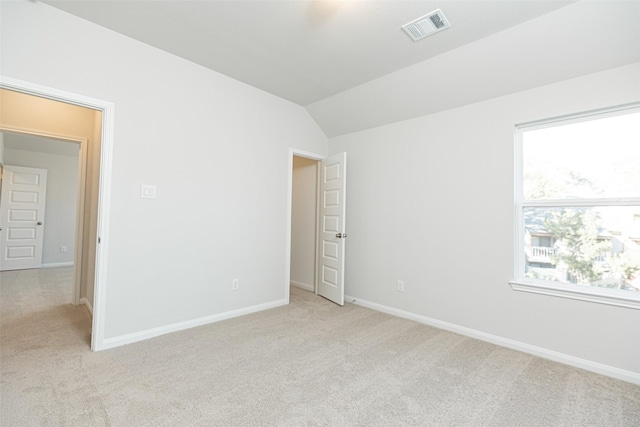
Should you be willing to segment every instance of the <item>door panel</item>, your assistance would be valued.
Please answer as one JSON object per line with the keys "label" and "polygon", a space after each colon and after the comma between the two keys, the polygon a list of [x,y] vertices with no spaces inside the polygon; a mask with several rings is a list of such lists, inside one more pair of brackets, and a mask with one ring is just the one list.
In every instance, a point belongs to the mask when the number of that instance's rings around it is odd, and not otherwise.
{"label": "door panel", "polygon": [[0,271],[36,268],[41,267],[47,178],[47,170],[41,169],[4,165],[0,201]]}
{"label": "door panel", "polygon": [[318,247],[318,294],[340,305],[344,305],[344,268],[345,262],[344,257],[345,241],[346,165],[346,153],[341,153],[323,160],[320,164],[320,227]]}

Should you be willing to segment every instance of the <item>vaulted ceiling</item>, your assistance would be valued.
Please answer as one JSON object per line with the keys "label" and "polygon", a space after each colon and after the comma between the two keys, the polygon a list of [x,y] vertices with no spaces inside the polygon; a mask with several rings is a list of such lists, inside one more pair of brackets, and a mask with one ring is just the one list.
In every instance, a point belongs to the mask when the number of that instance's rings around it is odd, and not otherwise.
{"label": "vaulted ceiling", "polygon": [[[84,1],[46,0],[48,4],[286,99],[305,107],[329,137],[418,116],[634,62],[640,59],[640,1],[484,1],[349,0],[201,1],[129,1],[107,0]],[[402,24],[440,8],[452,27],[414,43],[401,29]]]}

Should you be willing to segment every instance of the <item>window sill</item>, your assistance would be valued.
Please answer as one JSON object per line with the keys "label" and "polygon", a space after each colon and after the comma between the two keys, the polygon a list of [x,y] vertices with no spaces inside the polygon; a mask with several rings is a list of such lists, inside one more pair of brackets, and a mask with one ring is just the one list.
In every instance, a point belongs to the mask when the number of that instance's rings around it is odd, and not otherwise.
{"label": "window sill", "polygon": [[636,309],[640,309],[640,292],[634,292],[634,296],[620,295],[621,291],[599,288],[594,289],[586,287],[583,289],[578,285],[573,286],[558,284],[550,284],[527,281],[510,281],[509,283],[513,290],[540,294],[579,300]]}

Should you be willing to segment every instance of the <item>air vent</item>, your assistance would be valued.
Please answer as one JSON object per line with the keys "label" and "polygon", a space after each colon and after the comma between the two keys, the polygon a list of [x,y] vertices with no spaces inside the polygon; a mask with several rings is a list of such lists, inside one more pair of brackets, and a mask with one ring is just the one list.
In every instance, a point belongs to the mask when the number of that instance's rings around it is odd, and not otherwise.
{"label": "air vent", "polygon": [[441,31],[450,27],[450,25],[446,18],[440,9],[438,9],[426,15],[416,19],[402,26],[402,28],[415,42],[435,33]]}

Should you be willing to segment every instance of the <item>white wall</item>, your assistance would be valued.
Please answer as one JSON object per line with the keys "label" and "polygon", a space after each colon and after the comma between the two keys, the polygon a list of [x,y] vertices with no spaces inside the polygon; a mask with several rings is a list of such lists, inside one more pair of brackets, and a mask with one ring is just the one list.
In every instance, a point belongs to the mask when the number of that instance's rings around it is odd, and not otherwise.
{"label": "white wall", "polygon": [[[78,182],[78,155],[72,156],[6,148],[5,154],[6,164],[11,165],[47,169],[47,195],[45,209],[45,230],[43,238],[43,254],[42,261],[43,265],[51,264],[68,263],[72,264],[74,260],[76,215]],[[63,245],[67,247],[67,253],[61,253],[59,248]]]}
{"label": "white wall", "polygon": [[[267,303],[285,301],[287,190],[289,147],[326,154],[327,139],[303,108],[209,70],[37,2],[2,2],[2,74],[7,76],[115,103],[115,128],[106,295],[105,338],[113,338]],[[140,184],[157,185],[157,200],[141,200]],[[240,291],[231,292],[231,280],[240,278]]]}
{"label": "white wall", "polygon": [[292,192],[292,212],[291,225],[292,229],[291,246],[291,284],[314,292],[315,260],[315,243],[317,203],[317,161],[301,157],[293,156]]}
{"label": "white wall", "polygon": [[[346,293],[353,297],[486,333],[640,374],[640,311],[631,309],[513,291],[507,283],[513,278],[514,200],[514,124],[640,100],[640,63],[623,67],[415,119],[330,139],[330,153],[347,151],[349,157],[347,220],[349,239],[346,251]],[[406,293],[396,292],[396,280],[405,280]]]}

